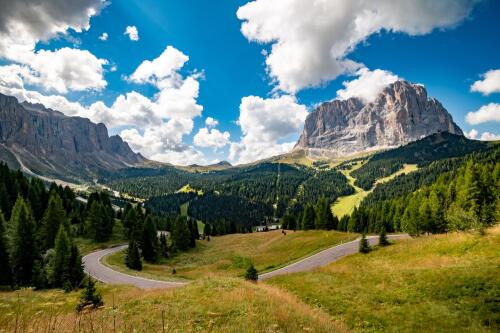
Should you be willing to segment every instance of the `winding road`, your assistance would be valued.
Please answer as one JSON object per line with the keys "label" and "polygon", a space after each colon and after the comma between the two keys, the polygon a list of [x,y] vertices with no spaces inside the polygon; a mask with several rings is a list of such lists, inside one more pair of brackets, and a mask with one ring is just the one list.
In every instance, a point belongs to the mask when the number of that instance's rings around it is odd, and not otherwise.
{"label": "winding road", "polygon": [[[125,274],[114,270],[101,263],[103,257],[123,250],[128,246],[122,245],[90,253],[82,258],[85,272],[101,282],[111,284],[122,284],[133,285],[141,289],[170,288],[175,288],[184,286],[188,282],[175,282],[154,280]],[[278,269],[259,275],[259,280],[265,280],[280,275],[299,272],[309,271],[336,261],[344,257],[358,252],[359,246],[359,238],[355,240],[328,248],[320,252]],[[410,238],[407,234],[399,234],[397,235],[388,235],[388,239],[399,239]],[[371,245],[375,245],[378,240],[378,236],[367,236],[368,241]]]}

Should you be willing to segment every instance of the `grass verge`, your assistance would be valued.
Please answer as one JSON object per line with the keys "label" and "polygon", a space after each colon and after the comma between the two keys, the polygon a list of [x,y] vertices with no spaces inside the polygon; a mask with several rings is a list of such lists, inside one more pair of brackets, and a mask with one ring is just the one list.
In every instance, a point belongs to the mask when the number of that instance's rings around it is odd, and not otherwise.
{"label": "grass verge", "polygon": [[209,278],[196,281],[181,289],[144,291],[129,287],[119,287],[101,286],[105,302],[104,308],[78,315],[74,310],[78,300],[78,293],[64,293],[60,291],[42,291],[22,290],[14,292],[0,292],[0,331],[17,332],[183,332],[344,332],[345,328],[333,321],[328,315],[307,305],[288,293],[268,285],[250,283],[236,278]]}
{"label": "grass verge", "polygon": [[[124,264],[124,258],[125,252],[120,252],[103,258],[103,263],[116,270],[131,274],[157,279],[169,280],[176,278],[195,279],[209,275],[236,276],[242,276],[249,264],[253,263],[259,272],[275,269],[324,249],[356,238],[356,234],[331,231],[305,231],[287,232],[286,236],[279,230],[269,232],[246,234],[236,234],[210,238],[210,241],[198,241],[196,248],[185,253],[181,253],[170,259],[165,259],[159,264],[154,265],[145,263],[141,272],[129,270]],[[176,275],[171,273],[175,267]]]}
{"label": "grass verge", "polygon": [[401,332],[477,332],[498,331],[500,327],[500,257],[499,253],[500,237],[500,227],[494,227],[484,236],[463,233],[431,236],[400,242],[386,248],[379,248],[366,255],[357,254],[311,272],[278,277],[269,280],[270,284],[291,292],[309,304],[327,312],[336,320],[344,323],[356,331],[370,332],[374,331]]}

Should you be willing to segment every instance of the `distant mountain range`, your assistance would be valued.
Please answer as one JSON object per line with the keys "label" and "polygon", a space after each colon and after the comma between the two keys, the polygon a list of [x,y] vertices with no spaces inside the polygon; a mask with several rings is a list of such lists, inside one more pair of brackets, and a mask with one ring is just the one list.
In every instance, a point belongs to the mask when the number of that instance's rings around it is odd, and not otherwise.
{"label": "distant mountain range", "polygon": [[322,104],[309,114],[305,122],[303,133],[294,149],[299,150],[303,149],[311,156],[344,157],[363,152],[397,147],[422,138],[438,132],[447,132],[463,136],[462,130],[453,121],[451,116],[438,100],[428,97],[426,89],[421,85],[400,80],[391,84],[382,91],[373,102],[367,103],[358,98],[350,98],[346,100],[334,100]]}
{"label": "distant mountain range", "polygon": [[[89,119],[78,117],[69,117],[60,112],[47,108],[40,104],[20,103],[16,98],[0,94],[0,159],[13,168],[17,168],[38,175],[76,182],[89,181],[103,177],[108,178],[118,170],[139,167],[149,169],[155,169],[175,166],[148,160],[141,155],[132,151],[128,145],[118,136],[109,136],[105,125],[92,123]],[[422,85],[414,84],[404,81],[397,81],[385,88],[373,102],[367,103],[358,98],[351,98],[347,100],[336,100],[324,103],[311,112],[306,119],[303,133],[290,156],[299,152],[313,158],[326,157],[343,158],[362,152],[398,147],[436,133],[445,132],[463,136],[462,130],[454,123],[452,118],[440,102],[433,98],[428,98],[426,89]],[[208,166],[193,165],[179,168],[194,172],[206,172],[233,168],[230,163],[224,161]],[[279,160],[275,158],[268,161]]]}
{"label": "distant mountain range", "polygon": [[0,159],[13,168],[18,168],[39,175],[47,176],[70,181],[91,180],[97,177],[102,170],[109,171],[143,164],[146,160],[142,155],[133,152],[128,145],[117,135],[109,137],[105,124],[96,124],[85,118],[66,116],[60,112],[49,109],[39,104],[21,103],[14,97],[0,94]]}

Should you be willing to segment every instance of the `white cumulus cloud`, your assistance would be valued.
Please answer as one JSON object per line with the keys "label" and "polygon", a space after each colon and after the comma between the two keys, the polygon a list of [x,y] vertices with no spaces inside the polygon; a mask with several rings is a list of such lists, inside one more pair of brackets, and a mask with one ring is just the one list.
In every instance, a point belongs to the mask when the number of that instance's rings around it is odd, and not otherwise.
{"label": "white cumulus cloud", "polygon": [[470,87],[471,91],[475,92],[479,92],[485,95],[489,95],[493,93],[500,93],[500,69],[495,70],[490,70],[485,73],[481,75],[483,79],[474,82]]}
{"label": "white cumulus cloud", "polygon": [[489,122],[500,122],[500,104],[496,103],[489,103],[489,104],[482,106],[478,111],[472,112],[467,113],[466,117],[466,121],[468,124],[475,125],[482,123]]}
{"label": "white cumulus cloud", "polygon": [[249,96],[242,98],[240,105],[240,114],[238,123],[241,128],[243,135],[240,141],[231,143],[229,159],[237,163],[246,163],[265,158],[290,151],[296,141],[282,142],[290,138],[288,137],[299,132],[303,125],[307,114],[307,110],[305,106],[297,103],[296,97],[285,95],[278,97],[265,99],[255,96]]}
{"label": "white cumulus cloud", "polygon": [[221,148],[225,146],[230,143],[230,133],[226,131],[222,132],[214,128],[210,129],[205,127],[200,129],[193,139],[193,142],[196,146],[208,148],[215,148],[213,149]]}
{"label": "white cumulus cloud", "polygon": [[131,41],[138,41],[139,39],[139,34],[136,26],[127,26],[125,30],[124,35],[127,35]]}
{"label": "white cumulus cloud", "polygon": [[470,131],[465,133],[465,134],[467,138],[476,140],[476,139],[484,141],[495,141],[500,140],[500,134],[494,134],[490,132],[484,132],[480,135],[479,136],[480,132],[475,129],[471,129]]}
{"label": "white cumulus cloud", "polygon": [[99,39],[102,41],[107,41],[109,36],[108,33],[104,32],[99,36]]}
{"label": "white cumulus cloud", "polygon": [[361,43],[373,34],[383,31],[400,32],[414,36],[427,34],[436,28],[447,28],[455,25],[467,17],[477,0],[466,0],[417,1],[411,0],[392,1],[388,0],[344,0],[332,1],[318,0],[254,0],[240,7],[237,12],[237,17],[242,20],[241,31],[248,40],[266,44],[272,44],[271,50],[266,56],[267,69],[271,77],[277,84],[277,88],[285,92],[294,93],[306,87],[313,87],[333,79],[342,74],[350,73],[358,69],[360,65],[349,59],[348,55]]}
{"label": "white cumulus cloud", "polygon": [[210,128],[211,127],[215,127],[220,123],[217,120],[212,117],[207,117],[205,121],[205,125]]}
{"label": "white cumulus cloud", "polygon": [[354,97],[358,97],[367,103],[374,101],[386,86],[398,80],[398,76],[388,71],[378,69],[371,71],[364,67],[355,72],[358,78],[348,81],[342,82],[345,88],[337,91],[337,98],[344,100]]}

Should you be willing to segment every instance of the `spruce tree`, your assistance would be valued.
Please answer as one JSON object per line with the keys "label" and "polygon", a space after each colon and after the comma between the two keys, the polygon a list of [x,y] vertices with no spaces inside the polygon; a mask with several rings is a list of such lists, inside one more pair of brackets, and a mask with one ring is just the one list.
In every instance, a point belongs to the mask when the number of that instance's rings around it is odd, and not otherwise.
{"label": "spruce tree", "polygon": [[5,220],[3,215],[0,210],[0,285],[10,285],[12,282],[12,272],[9,259],[9,255],[7,249],[7,240],[5,236]]}
{"label": "spruce tree", "polygon": [[94,309],[104,305],[101,294],[97,289],[95,283],[89,275],[86,280],[84,288],[82,291],[79,304],[77,306],[77,311],[81,311],[87,307],[94,308]]}
{"label": "spruce tree", "polygon": [[211,231],[211,225],[209,223],[205,223],[204,228],[204,236],[210,236],[212,234]]}
{"label": "spruce tree", "polygon": [[189,248],[191,235],[187,224],[186,217],[178,216],[173,225],[172,236],[172,241],[175,249],[181,251],[185,251]]}
{"label": "spruce tree", "polygon": [[382,246],[386,246],[390,244],[388,239],[387,236],[386,230],[385,226],[382,226],[379,236],[379,245]]}
{"label": "spruce tree", "polygon": [[70,281],[70,270],[69,261],[71,254],[71,249],[72,245],[63,225],[60,225],[59,230],[56,237],[55,244],[55,251],[53,260],[52,275],[52,281],[53,286],[58,287],[63,287],[65,283]]}
{"label": "spruce tree", "polygon": [[35,222],[30,209],[22,198],[20,196],[16,202],[17,210],[11,217],[10,223],[12,223],[14,232],[13,234],[10,253],[11,257],[11,265],[13,273],[13,279],[15,284],[19,286],[28,286],[32,284],[33,280],[33,270],[35,262],[39,258],[39,254],[36,237]]}
{"label": "spruce tree", "polygon": [[87,213],[86,226],[86,230],[88,235],[97,242],[104,242],[108,240],[111,236],[114,222],[114,218],[111,217],[102,203],[98,201],[93,201]]}
{"label": "spruce tree", "polygon": [[43,216],[42,222],[43,228],[42,232],[43,240],[43,248],[48,249],[54,247],[55,239],[61,224],[62,225],[65,223],[66,215],[61,199],[57,192],[53,191],[50,196],[48,205]]}
{"label": "spruce tree", "polygon": [[253,264],[249,264],[251,265],[247,268],[245,275],[245,279],[251,281],[257,281],[258,279],[258,273],[256,269]]}
{"label": "spruce tree", "polygon": [[323,196],[318,202],[316,206],[316,210],[315,227],[316,229],[327,230],[327,229],[331,230],[332,229],[331,212],[329,206],[326,201],[326,200]]}
{"label": "spruce tree", "polygon": [[314,209],[312,205],[309,204],[305,207],[302,220],[302,228],[303,230],[307,230],[314,229],[315,227],[315,213]]}
{"label": "spruce tree", "polygon": [[141,239],[142,255],[146,261],[154,263],[158,261],[160,256],[160,248],[158,239],[156,226],[152,217],[148,215],[145,220],[143,229],[142,240]]}
{"label": "spruce tree", "polygon": [[136,209],[130,208],[128,209],[127,209],[123,219],[123,224],[125,228],[127,238],[130,240],[131,239],[137,241],[139,240],[134,238],[137,236],[137,232],[139,229],[139,220],[140,218],[138,213]]}
{"label": "spruce tree", "polygon": [[168,258],[169,256],[169,250],[167,242],[167,238],[164,233],[162,233],[159,238],[160,248],[161,254],[164,258]]}
{"label": "spruce tree", "polygon": [[129,244],[127,251],[126,258],[126,266],[132,269],[140,271],[142,270],[142,262],[140,252],[136,242],[134,241],[130,241]]}
{"label": "spruce tree", "polygon": [[77,246],[74,244],[72,244],[69,258],[68,263],[68,267],[69,273],[68,275],[69,279],[67,282],[71,285],[72,289],[74,289],[79,287],[84,277],[84,272],[83,267],[82,258],[79,251]]}
{"label": "spruce tree", "polygon": [[363,232],[362,237],[359,243],[359,252],[362,253],[366,253],[370,252],[371,249],[367,239],[366,240],[366,236]]}

